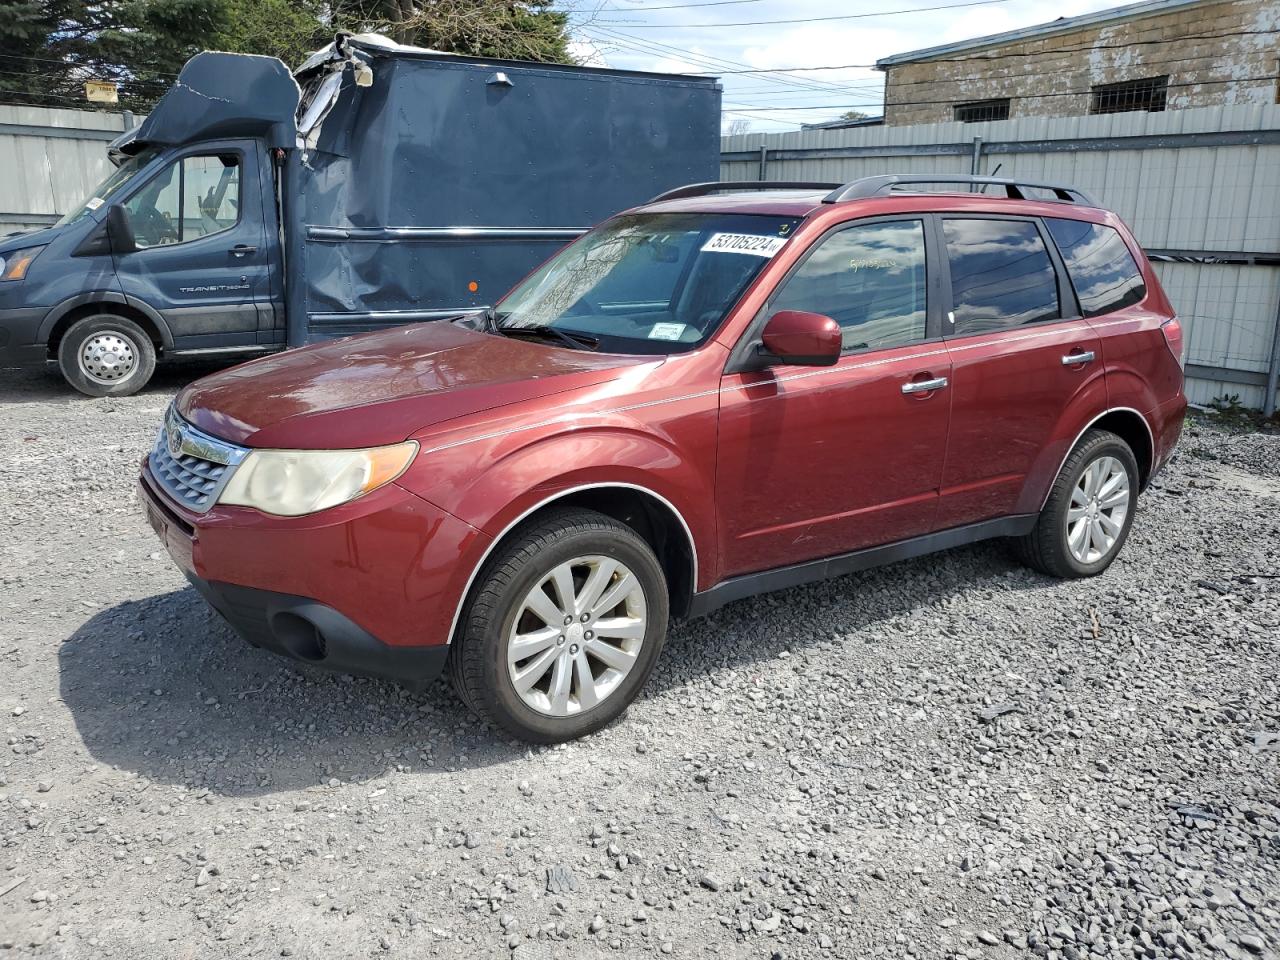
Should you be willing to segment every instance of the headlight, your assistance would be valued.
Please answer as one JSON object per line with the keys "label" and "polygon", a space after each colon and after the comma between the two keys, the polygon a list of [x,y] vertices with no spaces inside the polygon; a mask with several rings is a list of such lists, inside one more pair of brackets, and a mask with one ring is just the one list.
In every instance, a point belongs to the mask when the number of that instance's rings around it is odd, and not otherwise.
{"label": "headlight", "polygon": [[24,278],[31,263],[44,246],[42,245],[9,252],[10,253],[0,256],[0,280],[7,281],[12,280],[16,281]]}
{"label": "headlight", "polygon": [[219,503],[249,506],[271,514],[289,516],[308,514],[347,502],[370,492],[396,479],[411,463],[419,447],[415,440],[389,446],[358,450],[311,451],[307,450],[255,450],[238,466],[219,498]]}

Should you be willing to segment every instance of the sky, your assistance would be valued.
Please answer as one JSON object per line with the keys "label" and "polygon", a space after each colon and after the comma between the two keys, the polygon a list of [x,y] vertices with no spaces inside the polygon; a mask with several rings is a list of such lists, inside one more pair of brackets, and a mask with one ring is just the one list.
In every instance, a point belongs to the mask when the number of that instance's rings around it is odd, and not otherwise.
{"label": "sky", "polygon": [[[572,10],[571,27],[576,55],[592,65],[661,72],[720,74],[724,92],[723,131],[736,119],[750,124],[750,132],[780,131],[835,118],[848,109],[875,115],[882,112],[884,74],[869,66],[881,57],[1029,26],[1120,5],[1116,0],[985,0],[637,0],[566,0],[559,8]],[[850,65],[867,65],[828,70],[751,74],[731,71]]]}

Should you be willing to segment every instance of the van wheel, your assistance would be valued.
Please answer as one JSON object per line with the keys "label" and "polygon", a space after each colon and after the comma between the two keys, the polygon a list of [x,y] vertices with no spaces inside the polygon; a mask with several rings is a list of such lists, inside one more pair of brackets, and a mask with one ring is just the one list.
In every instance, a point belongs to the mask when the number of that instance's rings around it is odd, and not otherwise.
{"label": "van wheel", "polygon": [[80,392],[93,397],[124,396],[136,393],[149,381],[154,371],[156,360],[155,348],[149,336],[133,320],[110,314],[98,314],[76,321],[63,337],[58,347],[58,361],[61,372],[69,384]]}
{"label": "van wheel", "polygon": [[522,530],[488,562],[466,611],[449,658],[456,691],[473,711],[521,740],[555,744],[594,732],[618,717],[635,698],[651,672],[666,637],[669,607],[667,586],[661,566],[648,544],[632,529],[598,512],[577,509],[555,511]]}
{"label": "van wheel", "polygon": [[1021,560],[1043,573],[1062,578],[1080,578],[1099,574],[1111,564],[1127,540],[1135,511],[1139,480],[1137,461],[1130,447],[1119,436],[1103,430],[1089,430],[1066,460],[1032,532],[1014,543]]}

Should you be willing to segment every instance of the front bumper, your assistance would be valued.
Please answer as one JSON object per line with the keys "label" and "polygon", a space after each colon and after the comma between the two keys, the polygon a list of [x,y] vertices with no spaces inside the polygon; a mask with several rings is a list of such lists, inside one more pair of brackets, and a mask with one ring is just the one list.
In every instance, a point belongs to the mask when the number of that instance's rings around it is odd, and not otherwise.
{"label": "front bumper", "polygon": [[201,515],[178,506],[162,493],[144,460],[138,491],[144,512],[176,565],[195,587],[250,643],[292,658],[337,671],[390,678],[416,687],[436,676],[446,659],[453,617],[464,590],[470,562],[486,548],[489,539],[474,528],[393,483],[351,503],[303,517],[273,517],[245,507],[217,506]]}
{"label": "front bumper", "polygon": [[337,672],[394,680],[411,689],[420,689],[441,673],[447,659],[449,646],[393,647],[381,641],[335,609],[311,599],[205,580],[187,571],[187,579],[204,598],[250,644],[289,658]]}
{"label": "front bumper", "polygon": [[29,308],[0,309],[0,368],[40,366],[48,360],[48,350],[45,344],[37,342],[40,324],[49,308]]}

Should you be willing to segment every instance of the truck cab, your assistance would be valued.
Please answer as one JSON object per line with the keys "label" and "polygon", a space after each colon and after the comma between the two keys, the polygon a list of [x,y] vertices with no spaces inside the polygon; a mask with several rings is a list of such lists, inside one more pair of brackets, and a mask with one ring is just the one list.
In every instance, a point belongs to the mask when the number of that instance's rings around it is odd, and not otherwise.
{"label": "truck cab", "polygon": [[47,229],[0,238],[0,366],[57,364],[70,385],[89,396],[130,395],[147,384],[159,359],[196,355],[247,356],[398,324],[455,316],[485,308],[562,245],[600,220],[677,183],[717,177],[720,86],[712,79],[463,57],[400,46],[377,36],[340,37],[293,72],[275,58],[219,53],[198,53],[148,117],[108,148],[115,168],[83,203]]}

